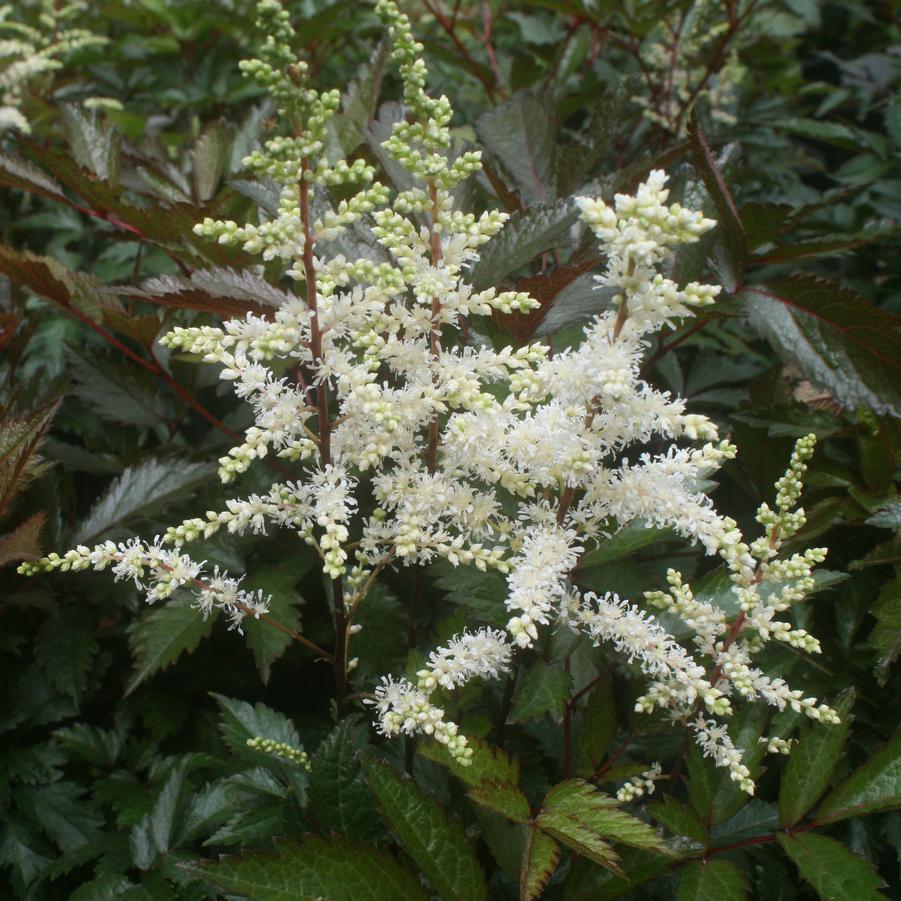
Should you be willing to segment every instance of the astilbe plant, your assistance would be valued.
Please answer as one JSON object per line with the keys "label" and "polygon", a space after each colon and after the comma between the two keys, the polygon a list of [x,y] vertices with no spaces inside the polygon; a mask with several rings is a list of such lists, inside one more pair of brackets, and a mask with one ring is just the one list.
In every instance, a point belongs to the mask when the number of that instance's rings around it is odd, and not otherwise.
{"label": "astilbe plant", "polygon": [[[281,189],[278,213],[253,225],[206,219],[196,231],[277,262],[296,286],[270,318],[251,315],[216,326],[175,328],[162,342],[211,363],[253,409],[255,423],[220,462],[221,481],[231,483],[256,461],[272,453],[297,467],[297,477],[173,527],[159,538],[78,547],[20,567],[21,572],[107,568],[144,589],[150,604],[188,588],[202,616],[219,607],[238,630],[247,615],[268,620],[267,597],[241,588],[241,580],[189,557],[184,546],[224,529],[237,535],[274,526],[295,530],[320,556],[334,607],[335,645],[329,652],[297,632],[294,637],[333,666],[338,716],[351,704],[349,641],[372,587],[389,567],[420,567],[437,558],[506,575],[507,628],[466,630],[432,652],[414,676],[386,676],[367,696],[382,735],[432,735],[464,766],[474,753],[455,723],[448,720],[437,698],[476,678],[496,678],[548,628],[582,632],[642,673],[646,687],[635,708],[689,725],[701,749],[750,794],[755,784],[726,727],[738,703],[764,703],[832,723],[836,713],[755,666],[754,659],[770,640],[817,652],[817,640],[778,617],[813,589],[812,567],[825,558],[823,548],[781,557],[782,546],[805,522],[797,503],[813,437],[799,441],[773,506],[760,506],[761,537],[747,543],[733,520],[719,514],[704,491],[705,480],[736,452],[706,417],[686,412],[684,401],[643,382],[640,371],[653,333],[715,302],[720,288],[695,282],[681,287],[665,274],[677,248],[698,240],[715,222],[668,199],[666,174],[654,170],[632,195],[579,199],[582,220],[597,238],[607,262],[598,282],[613,291],[613,306],[588,324],[578,345],[555,354],[539,343],[516,349],[456,340],[470,318],[533,310],[538,302],[520,291],[475,290],[465,276],[507,217],[498,211],[475,216],[457,209],[455,188],[480,169],[480,153],[455,149],[450,135],[451,103],[425,93],[426,70],[408,21],[389,0],[379,0],[378,12],[390,30],[407,110],[383,145],[412,186],[398,192],[377,182],[373,165],[336,158],[328,132],[340,95],[311,88],[304,63],[295,59],[288,15],[275,0],[261,0],[257,7],[265,44],[242,69],[271,93],[286,129],[245,160],[249,168]],[[669,571],[667,591],[649,591],[638,601],[578,590],[570,576],[584,554],[632,522],[671,528],[725,561],[741,611],[732,621],[720,607],[696,598],[679,572]],[[367,227],[389,256],[381,260],[330,253],[330,244],[349,230]],[[623,785],[618,798],[629,802],[652,790],[662,768],[651,761],[647,772]],[[684,625],[677,640],[650,609],[664,609]],[[787,752],[788,742],[778,735],[765,740],[771,752]],[[346,199],[332,202],[336,186]]]}

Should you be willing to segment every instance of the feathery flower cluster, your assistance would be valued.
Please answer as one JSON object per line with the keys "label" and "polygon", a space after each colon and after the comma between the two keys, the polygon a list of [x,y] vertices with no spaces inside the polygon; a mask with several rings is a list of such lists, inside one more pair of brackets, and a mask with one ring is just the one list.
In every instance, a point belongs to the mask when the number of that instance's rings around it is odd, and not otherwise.
{"label": "feathery flower cluster", "polygon": [[51,0],[42,0],[36,28],[12,17],[14,7],[9,4],[0,5],[0,133],[14,129],[26,134],[31,131],[28,121],[19,108],[26,85],[40,75],[61,68],[63,59],[81,49],[105,43],[107,39],[80,28],[70,27],[70,23],[85,13],[87,5],[83,2],[71,2],[60,6]]}
{"label": "feathery flower cluster", "polygon": [[[354,662],[346,660],[347,638],[360,630],[353,617],[384,568],[425,564],[437,558],[503,573],[507,581],[507,628],[465,631],[432,652],[414,678],[385,676],[371,700],[382,735],[429,734],[465,765],[473,753],[434,697],[478,678],[496,678],[550,626],[576,629],[638,667],[649,683],[636,708],[689,723],[702,749],[750,792],[754,786],[724,722],[738,696],[804,712],[830,722],[835,713],[754,667],[751,659],[770,638],[816,652],[816,640],[777,617],[812,590],[811,567],[824,558],[821,548],[779,560],[780,545],[803,526],[803,511],[794,510],[812,440],[800,441],[772,511],[764,504],[757,515],[766,535],[748,546],[733,521],[719,515],[699,485],[736,452],[706,417],[686,412],[684,400],[653,388],[640,375],[651,334],[714,302],[720,288],[696,283],[680,286],[666,275],[676,250],[715,226],[701,214],[670,201],[664,172],[652,171],[634,195],[580,199],[582,220],[597,236],[607,263],[598,283],[614,290],[614,307],[589,322],[580,344],[552,356],[540,343],[517,349],[454,345],[450,338],[475,316],[533,309],[537,303],[523,292],[476,291],[466,280],[467,271],[507,218],[502,212],[474,215],[457,209],[453,189],[480,167],[479,154],[452,146],[450,103],[425,93],[425,69],[408,21],[390,0],[376,6],[391,33],[407,109],[382,147],[405,174],[406,188],[396,192],[378,184],[369,164],[337,162],[325,151],[338,94],[309,88],[304,64],[294,59],[289,18],[276,0],[259,0],[258,9],[265,45],[243,70],[271,91],[290,135],[272,137],[244,162],[281,188],[276,216],[245,225],[207,220],[196,231],[255,253],[295,284],[270,318],[256,316],[171,331],[164,343],[221,367],[220,375],[253,410],[255,422],[219,465],[226,484],[271,451],[297,468],[297,477],[168,529],[162,541],[80,548],[21,569],[107,567],[147,588],[151,602],[192,586],[203,613],[222,606],[233,620],[264,612],[265,601],[240,591],[237,581],[215,571],[207,581],[182,548],[223,528],[231,533],[264,532],[270,525],[290,529],[318,552],[334,598],[336,691],[341,705]],[[581,554],[631,522],[668,527],[726,560],[742,610],[731,625],[720,609],[696,598],[677,572],[670,573],[668,592],[649,592],[645,602],[681,617],[692,639],[681,643],[643,607],[612,594],[582,593],[572,579]],[[324,252],[353,228],[359,259]],[[653,782],[650,770],[627,794]],[[371,222],[369,244],[357,238]],[[330,191],[343,185],[340,203]],[[668,448],[651,454],[649,443]]]}

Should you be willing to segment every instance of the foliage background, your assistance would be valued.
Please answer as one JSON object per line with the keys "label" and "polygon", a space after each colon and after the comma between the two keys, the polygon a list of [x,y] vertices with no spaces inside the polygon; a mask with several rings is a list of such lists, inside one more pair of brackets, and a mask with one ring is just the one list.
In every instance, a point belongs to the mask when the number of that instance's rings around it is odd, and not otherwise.
{"label": "foliage background", "polygon": [[[34,134],[0,139],[0,430],[0,643],[0,808],[0,884],[3,896],[56,899],[217,897],[199,862],[306,832],[345,839],[303,846],[344,869],[347,890],[391,898],[405,882],[352,884],[355,858],[344,840],[397,849],[380,804],[389,776],[370,761],[365,779],[357,751],[374,743],[365,715],[334,726],[329,672],[286,636],[249,622],[244,640],[178,603],[143,609],[132,587],[89,574],[22,579],[13,561],[45,550],[153,531],[219,504],[212,460],[250,420],[205,371],[154,344],[170,324],[252,308],[257,301],[220,269],[246,265],[243,255],[194,238],[190,225],[208,215],[240,219],[268,201],[265,186],[242,179],[239,164],[270,113],[236,69],[252,27],[252,3],[117,1],[92,5],[79,24],[110,39],[31,84],[23,105]],[[677,192],[711,210],[722,222],[713,240],[679,262],[684,279],[713,271],[730,293],[715,316],[662,338],[647,376],[717,419],[741,451],[716,490],[715,501],[745,526],[783,468],[793,439],[813,430],[822,441],[809,475],[808,527],[797,540],[828,545],[830,575],[797,620],[824,641],[818,662],[790,653],[769,662],[801,686],[847,705],[846,725],[824,736],[805,731],[792,761],[769,762],[750,804],[729,794],[693,757],[671,767],[670,800],[648,811],[675,839],[676,860],[628,859],[632,884],[582,859],[567,858],[545,891],[548,898],[653,897],[866,898],[899,881],[901,837],[897,656],[901,608],[897,472],[901,271],[895,226],[901,206],[901,43],[895,5],[851,0],[762,0],[739,22],[745,4],[714,4],[730,42],[705,41],[685,68],[711,86],[733,46],[746,73],[735,92],[734,123],[712,117],[702,90],[695,125],[684,115],[676,134],[645,118],[635,96],[657,102],[644,71],[649,43],[694,5],[678,2],[427,3],[405,5],[425,46],[434,85],[453,99],[458,139],[484,147],[488,174],[466,200],[475,209],[501,205],[514,217],[476,272],[475,284],[516,283],[543,300],[541,316],[480,328],[498,343],[524,342],[534,335],[564,347],[603,300],[589,285],[598,262],[574,228],[572,193],[628,189],[655,165],[673,173]],[[515,683],[460,698],[467,732],[501,746],[518,762],[521,787],[532,802],[564,776],[560,717],[573,711],[578,772],[614,786],[651,758],[680,759],[681,734],[661,723],[616,753],[633,728],[629,684],[608,659],[552,641],[526,662]],[[362,3],[289,2],[318,83],[347,86],[337,139],[345,151],[382,162],[377,143],[398,93],[372,9]],[[489,623],[502,607],[503,583],[436,565],[425,574],[419,614],[409,618],[409,574],[394,575],[368,606],[356,673],[359,690],[406,661],[408,635],[423,649],[460,629],[464,612]],[[273,594],[278,619],[327,647],[332,630],[327,597],[314,562],[290,535],[209,541],[202,556],[238,572]],[[468,799],[459,781],[419,750],[413,775],[475,835],[478,875],[466,891],[425,874],[443,897],[466,896],[517,897],[517,828]],[[638,530],[584,561],[578,583],[631,596],[659,581],[673,558],[714,597],[725,589],[698,554],[661,535]],[[810,812],[820,797],[875,755],[885,764],[873,813],[824,826]],[[312,755],[311,772],[246,748],[256,734],[302,746]],[[813,837],[799,852],[779,830],[805,818]],[[95,95],[121,100],[122,111],[87,113],[80,102]],[[282,847],[269,873],[302,868]],[[185,279],[178,292],[146,281],[164,274]],[[245,481],[265,486],[271,474],[262,466]],[[380,745],[379,753],[400,762],[404,749]],[[221,272],[204,283],[189,275],[213,267]],[[408,847],[399,860],[423,869]]]}

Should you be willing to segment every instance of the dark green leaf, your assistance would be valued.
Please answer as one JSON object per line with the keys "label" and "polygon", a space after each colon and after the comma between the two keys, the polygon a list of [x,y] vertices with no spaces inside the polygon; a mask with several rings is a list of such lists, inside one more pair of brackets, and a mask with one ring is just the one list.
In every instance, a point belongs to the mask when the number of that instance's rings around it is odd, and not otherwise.
{"label": "dark green leaf", "polygon": [[794,862],[802,875],[824,901],[881,901],[885,897],[876,890],[883,884],[881,879],[873,870],[870,864],[836,840],[816,834],[805,832],[785,835],[781,833],[777,836],[782,848]]}
{"label": "dark green leaf", "polygon": [[302,844],[284,842],[276,846],[274,853],[251,852],[239,857],[225,857],[217,864],[191,870],[227,892],[239,893],[256,901],[297,901],[302,898],[326,898],[330,901],[424,901],[427,897],[415,878],[402,868],[389,856],[367,847],[357,846],[339,837],[329,842],[315,836],[307,836]]}
{"label": "dark green leaf", "polygon": [[398,777],[387,764],[373,761],[366,765],[366,778],[388,824],[412,859],[437,892],[446,899],[486,899],[487,891],[484,876],[459,821],[448,819],[438,803],[422,793],[411,779]]}
{"label": "dark green leaf", "polygon": [[531,92],[522,91],[516,93],[511,100],[498,105],[480,116],[476,122],[476,130],[480,139],[512,177],[522,198],[529,205],[547,203],[554,200],[555,141],[556,127],[553,105],[549,97]]}
{"label": "dark green leaf", "polygon": [[152,810],[131,830],[130,841],[133,863],[138,869],[147,870],[160,855],[164,855],[176,845],[181,834],[186,805],[189,799],[186,790],[186,765],[180,764],[174,768],[156,798]]}
{"label": "dark green leaf", "polygon": [[85,618],[83,612],[73,607],[68,607],[59,614],[47,619],[41,627],[35,641],[35,653],[37,661],[57,690],[68,695],[78,703],[87,685],[88,677],[98,650],[95,623]]}
{"label": "dark green leaf", "polygon": [[73,538],[74,543],[91,543],[112,529],[141,521],[158,512],[171,510],[179,501],[192,494],[195,489],[214,475],[214,469],[207,463],[194,463],[174,457],[147,457],[136,466],[127,469],[112,483],[77,529]]}
{"label": "dark green leaf", "polygon": [[520,901],[529,901],[540,896],[549,879],[553,874],[560,857],[560,848],[556,841],[540,829],[533,825],[529,830],[520,883]]}
{"label": "dark green leaf", "polygon": [[667,794],[663,800],[653,801],[647,805],[647,813],[663,825],[675,836],[684,836],[706,846],[709,841],[709,831],[707,827],[689,806]]}
{"label": "dark green leaf", "polygon": [[586,776],[593,774],[600,764],[608,747],[617,725],[616,710],[612,679],[608,673],[589,696],[588,702],[584,710],[582,721],[582,729],[579,739],[580,773]]}
{"label": "dark green leaf", "polygon": [[521,212],[514,213],[499,234],[492,239],[481,251],[480,260],[473,270],[472,283],[479,289],[500,285],[504,278],[520,269],[541,253],[555,247],[562,234],[578,220],[578,211],[574,203],[568,198],[552,204],[536,204]]}
{"label": "dark green leaf", "polygon": [[826,789],[839,760],[853,718],[850,713],[854,700],[854,691],[849,689],[838,700],[834,706],[842,721],[836,725],[803,723],[797,745],[792,749],[782,780],[779,797],[779,809],[780,823],[783,827],[790,827],[797,823],[817,801]]}
{"label": "dark green leaf", "polygon": [[816,813],[816,820],[834,821],[873,812],[901,807],[901,734],[896,734],[883,749],[879,751],[825,798]]}
{"label": "dark green leaf", "polygon": [[676,901],[738,901],[748,896],[748,886],[742,873],[731,861],[721,860],[706,860],[689,864],[682,870]]}
{"label": "dark green leaf", "polygon": [[530,810],[527,798],[517,786],[506,782],[484,780],[469,790],[469,796],[477,803],[494,811],[515,822],[524,823],[530,819]]}
{"label": "dark green leaf", "polygon": [[135,668],[126,690],[127,695],[150,676],[172,664],[184,652],[191,653],[204,637],[208,637],[212,630],[217,610],[206,619],[186,600],[176,599],[148,611],[129,627],[129,643],[134,660]]}
{"label": "dark green leaf", "polygon": [[374,799],[363,777],[359,755],[359,747],[352,722],[345,719],[328,736],[313,755],[309,786],[310,802],[322,829],[340,833],[351,839],[366,839],[377,835],[380,830],[380,820]]}
{"label": "dark green leaf", "polygon": [[571,676],[563,670],[538,661],[527,670],[520,680],[517,686],[510,715],[508,721],[514,723],[549,713],[557,718],[563,714],[571,691]]}
{"label": "dark green leaf", "polygon": [[897,317],[874,306],[850,289],[812,277],[794,277],[777,280],[766,285],[746,288],[741,295],[749,309],[753,326],[771,342],[783,360],[798,366],[813,383],[827,389],[841,404],[853,408],[866,405],[878,412],[901,416],[901,340]]}

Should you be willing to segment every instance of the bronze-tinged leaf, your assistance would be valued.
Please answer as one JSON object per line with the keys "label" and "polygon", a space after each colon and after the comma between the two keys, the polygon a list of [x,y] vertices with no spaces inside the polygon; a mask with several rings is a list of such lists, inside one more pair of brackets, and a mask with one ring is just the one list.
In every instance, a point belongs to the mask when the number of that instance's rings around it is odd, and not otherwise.
{"label": "bronze-tinged leaf", "polygon": [[26,560],[36,560],[42,555],[40,537],[46,518],[45,513],[41,511],[33,515],[20,524],[11,532],[0,539],[0,568],[11,563]]}

